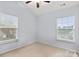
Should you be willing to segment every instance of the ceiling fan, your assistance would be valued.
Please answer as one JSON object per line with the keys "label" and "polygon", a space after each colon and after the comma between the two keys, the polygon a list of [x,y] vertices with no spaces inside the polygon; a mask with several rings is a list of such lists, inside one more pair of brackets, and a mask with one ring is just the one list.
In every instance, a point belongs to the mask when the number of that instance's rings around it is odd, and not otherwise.
{"label": "ceiling fan", "polygon": [[[39,2],[36,2],[36,7],[39,8],[40,7]],[[33,2],[31,1],[26,1],[25,3],[27,4]],[[46,3],[50,3],[50,1],[43,1]]]}

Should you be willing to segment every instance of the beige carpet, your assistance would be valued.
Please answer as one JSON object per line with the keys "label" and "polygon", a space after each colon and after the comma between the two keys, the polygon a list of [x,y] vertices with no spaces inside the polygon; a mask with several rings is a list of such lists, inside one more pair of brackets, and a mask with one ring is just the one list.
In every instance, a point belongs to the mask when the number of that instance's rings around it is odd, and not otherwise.
{"label": "beige carpet", "polygon": [[72,52],[59,48],[55,47],[52,47],[44,44],[36,43],[28,46],[26,46],[22,48],[11,51],[4,54],[0,55],[2,57],[70,57],[74,54]]}

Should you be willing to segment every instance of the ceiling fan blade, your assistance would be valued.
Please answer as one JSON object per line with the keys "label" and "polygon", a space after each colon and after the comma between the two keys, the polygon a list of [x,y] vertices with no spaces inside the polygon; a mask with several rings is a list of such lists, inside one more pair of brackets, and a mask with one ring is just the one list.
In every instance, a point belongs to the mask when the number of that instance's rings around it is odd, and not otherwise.
{"label": "ceiling fan blade", "polygon": [[36,6],[37,4],[37,8],[39,8],[39,3],[37,1]]}
{"label": "ceiling fan blade", "polygon": [[28,2],[24,2],[28,4],[29,3],[33,1],[26,1]]}
{"label": "ceiling fan blade", "polygon": [[49,1],[45,1],[43,2],[50,3],[50,1]]}

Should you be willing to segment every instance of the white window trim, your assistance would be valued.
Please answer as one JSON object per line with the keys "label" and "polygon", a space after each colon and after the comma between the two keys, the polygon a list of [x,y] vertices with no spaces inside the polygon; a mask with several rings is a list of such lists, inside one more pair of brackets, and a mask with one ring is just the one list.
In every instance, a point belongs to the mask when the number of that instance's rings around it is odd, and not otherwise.
{"label": "white window trim", "polygon": [[[73,33],[73,40],[63,40],[65,39],[61,40],[63,39],[58,39],[58,37],[57,40],[67,42],[75,43],[75,35],[76,29],[75,31],[76,27],[75,24],[76,26],[76,17],[74,21]],[[62,17],[57,17],[56,20],[56,30],[59,29],[57,27],[57,18],[61,18]],[[57,31],[56,32],[56,36],[57,38],[57,32]],[[69,16],[65,16],[63,17],[67,17]],[[74,17],[75,17],[75,16],[74,15]]]}
{"label": "white window trim", "polygon": [[[0,44],[7,44],[12,42],[16,42],[18,39],[18,23],[17,21],[17,26],[8,25],[6,26],[0,26],[0,28],[16,28],[17,29],[16,32],[16,38],[14,39],[4,40],[0,41]],[[5,14],[0,12],[0,15],[4,15],[9,16],[7,15],[11,16],[16,17],[16,18],[18,22],[18,17],[17,17],[13,15]]]}

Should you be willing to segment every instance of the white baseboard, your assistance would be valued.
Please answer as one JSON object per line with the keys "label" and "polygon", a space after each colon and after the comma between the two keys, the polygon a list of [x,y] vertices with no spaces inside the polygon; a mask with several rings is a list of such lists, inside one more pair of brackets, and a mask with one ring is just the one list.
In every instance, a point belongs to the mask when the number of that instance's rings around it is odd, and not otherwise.
{"label": "white baseboard", "polygon": [[9,49],[8,49],[5,51],[1,51],[0,54],[3,54],[13,50],[18,49],[23,47],[28,46],[32,44],[37,43],[44,44],[52,47],[56,47],[64,49],[70,51],[75,52],[75,50],[63,48],[64,47],[55,46],[50,44],[46,42],[45,43],[43,42],[36,42],[34,41],[27,44],[24,44],[15,48]]}
{"label": "white baseboard", "polygon": [[28,43],[29,44],[24,44],[20,46],[10,49],[4,50],[5,51],[0,51],[0,55],[8,52],[13,50],[18,49],[23,47],[28,46],[36,42],[33,42],[35,41]]}
{"label": "white baseboard", "polygon": [[53,47],[55,47],[67,50],[73,52],[77,51],[73,49],[68,49],[66,48],[53,45],[50,44],[46,42],[37,42],[39,43],[47,45]]}

